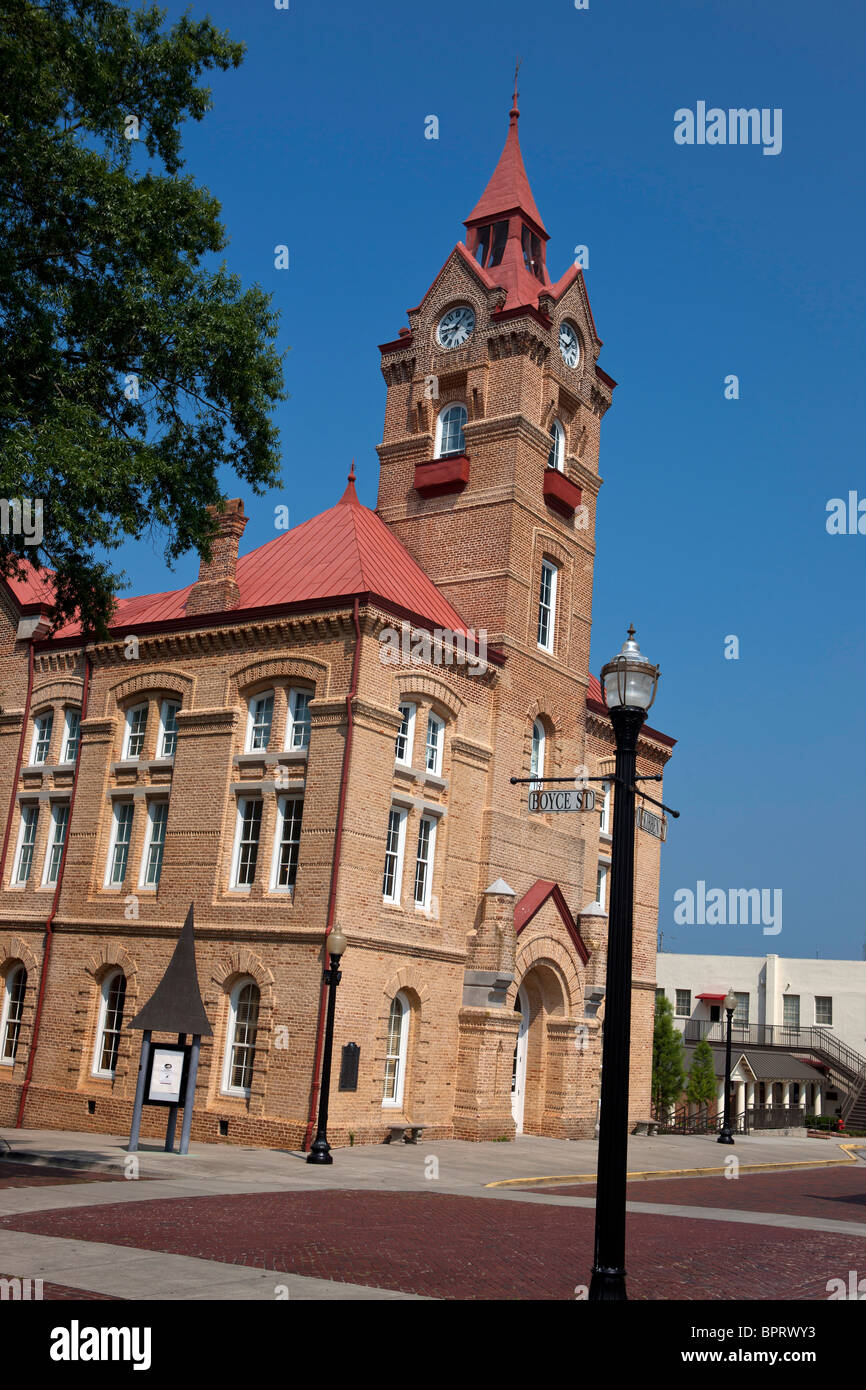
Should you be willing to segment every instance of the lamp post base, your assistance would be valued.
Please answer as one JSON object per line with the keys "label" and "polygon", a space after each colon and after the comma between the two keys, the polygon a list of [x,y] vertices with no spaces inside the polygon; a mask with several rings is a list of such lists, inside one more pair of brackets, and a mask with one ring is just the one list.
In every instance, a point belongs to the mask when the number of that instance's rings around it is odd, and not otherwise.
{"label": "lamp post base", "polygon": [[626,1271],[622,1269],[595,1267],[592,1272],[588,1301],[627,1301],[625,1278]]}
{"label": "lamp post base", "polygon": [[723,1128],[718,1138],[717,1143],[732,1145],[735,1143],[732,1132],[729,1128]]}
{"label": "lamp post base", "polygon": [[308,1164],[328,1165],[333,1164],[333,1159],[330,1151],[330,1147],[326,1140],[321,1139],[317,1139],[313,1144],[306,1160]]}

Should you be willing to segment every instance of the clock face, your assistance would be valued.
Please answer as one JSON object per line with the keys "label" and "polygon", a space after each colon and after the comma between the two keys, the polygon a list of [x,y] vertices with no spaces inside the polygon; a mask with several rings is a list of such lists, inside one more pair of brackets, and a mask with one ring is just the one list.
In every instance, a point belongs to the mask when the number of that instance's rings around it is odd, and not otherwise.
{"label": "clock face", "polygon": [[475,324],[475,313],[469,305],[460,305],[450,310],[443,316],[438,325],[436,336],[439,343],[443,348],[450,349],[460,346],[467,342],[474,330]]}
{"label": "clock face", "polygon": [[570,369],[577,367],[580,356],[580,349],[579,340],[575,329],[568,321],[563,321],[559,330],[559,349],[564,362]]}

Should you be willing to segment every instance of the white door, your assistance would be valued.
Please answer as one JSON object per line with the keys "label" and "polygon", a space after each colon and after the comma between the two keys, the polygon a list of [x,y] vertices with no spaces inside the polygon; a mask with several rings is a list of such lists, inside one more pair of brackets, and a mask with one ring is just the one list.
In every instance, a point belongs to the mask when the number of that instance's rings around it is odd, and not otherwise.
{"label": "white door", "polygon": [[529,1003],[524,992],[521,988],[518,992],[515,1008],[522,1013],[514,1055],[512,1079],[512,1113],[518,1134],[523,1133],[523,1125],[525,1094],[528,1034],[529,1024]]}

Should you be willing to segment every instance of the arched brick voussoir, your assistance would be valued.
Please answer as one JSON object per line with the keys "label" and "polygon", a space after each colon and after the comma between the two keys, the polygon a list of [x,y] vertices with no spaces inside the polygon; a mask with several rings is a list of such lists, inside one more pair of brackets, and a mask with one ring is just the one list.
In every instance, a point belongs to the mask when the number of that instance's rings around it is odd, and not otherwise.
{"label": "arched brick voussoir", "polygon": [[210,983],[215,987],[217,992],[224,991],[232,980],[244,976],[248,976],[255,980],[261,991],[263,1004],[272,1004],[273,998],[274,975],[261,958],[251,950],[241,948],[217,962],[212,971]]}
{"label": "arched brick voussoir", "polygon": [[137,993],[139,969],[137,962],[123,946],[110,942],[101,946],[89,959],[84,968],[94,979],[100,979],[108,967],[119,967],[123,970],[127,983],[127,997]]}
{"label": "arched brick voussoir", "polygon": [[0,935],[0,970],[5,971],[6,966],[12,961],[19,961],[23,963],[28,973],[28,981],[40,970],[40,961],[26,941],[14,934]]}
{"label": "arched brick voussoir", "polygon": [[420,970],[412,966],[403,966],[391,978],[385,987],[384,992],[385,1000],[389,1004],[400,990],[412,990],[417,997],[422,1007],[431,1000],[429,988]]}
{"label": "arched brick voussoir", "polygon": [[240,699],[242,691],[253,685],[266,680],[299,678],[309,680],[316,688],[316,695],[321,698],[327,695],[330,681],[330,664],[313,658],[294,656],[280,656],[248,662],[232,671],[230,677],[231,687],[229,697],[230,702]]}
{"label": "arched brick voussoir", "polygon": [[461,717],[466,704],[451,688],[446,682],[434,676],[415,671],[395,672],[394,681],[397,691],[396,704],[409,699],[414,695],[426,696],[444,707],[455,721],[461,726]]}
{"label": "arched brick voussoir", "polygon": [[83,677],[75,677],[59,680],[53,676],[38,684],[35,683],[31,698],[31,713],[35,714],[45,705],[68,704],[81,705],[83,689]]}
{"label": "arched brick voussoir", "polygon": [[513,1007],[520,983],[535,965],[549,966],[559,978],[562,985],[569,1014],[573,1014],[576,1008],[582,1001],[581,973],[571,956],[562,944],[550,936],[541,935],[527,939],[522,935],[518,940],[515,962],[515,982],[508,988],[507,1007]]}
{"label": "arched brick voussoir", "polygon": [[195,687],[195,677],[174,669],[149,669],[127,677],[110,688],[106,697],[104,715],[112,712],[112,703],[119,708],[130,696],[147,691],[167,691],[181,695],[183,706],[188,709],[191,705]]}

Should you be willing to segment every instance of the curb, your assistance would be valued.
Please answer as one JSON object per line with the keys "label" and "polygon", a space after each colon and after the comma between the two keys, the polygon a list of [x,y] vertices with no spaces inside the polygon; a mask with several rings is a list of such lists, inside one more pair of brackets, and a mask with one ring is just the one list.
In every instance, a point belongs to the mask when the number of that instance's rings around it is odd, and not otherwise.
{"label": "curb", "polygon": [[[852,1164],[859,1161],[850,1150],[864,1149],[865,1145],[838,1145],[846,1154],[845,1158],[740,1165],[740,1173],[777,1170],[811,1169]],[[501,1180],[485,1184],[485,1188],[509,1188],[545,1184],[560,1185],[594,1183],[597,1179],[597,1173],[576,1175],[559,1175]],[[726,1170],[723,1166],[627,1172],[626,1181],[647,1180],[662,1178],[712,1175],[724,1175]]]}

